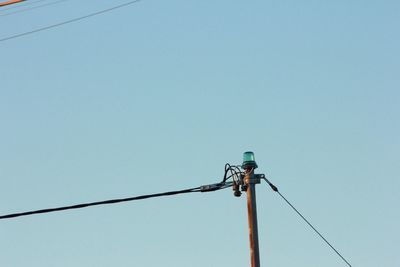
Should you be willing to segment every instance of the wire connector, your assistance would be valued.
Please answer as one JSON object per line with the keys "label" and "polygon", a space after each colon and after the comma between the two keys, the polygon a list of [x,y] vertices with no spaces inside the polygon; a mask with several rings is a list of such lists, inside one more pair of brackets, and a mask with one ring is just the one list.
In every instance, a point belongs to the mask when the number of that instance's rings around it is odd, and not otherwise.
{"label": "wire connector", "polygon": [[264,180],[265,180],[271,188],[273,191],[278,192],[279,192],[277,187],[273,184],[266,178],[265,177],[264,175],[263,177],[260,178]]}
{"label": "wire connector", "polygon": [[200,186],[200,192],[209,192],[218,190],[223,189],[227,187],[232,186],[233,182],[219,182],[221,183],[217,183],[206,185]]}
{"label": "wire connector", "polygon": [[221,185],[221,183],[217,183],[217,184],[204,185],[200,187],[200,191],[202,192],[206,192],[215,191],[219,189],[220,189]]}

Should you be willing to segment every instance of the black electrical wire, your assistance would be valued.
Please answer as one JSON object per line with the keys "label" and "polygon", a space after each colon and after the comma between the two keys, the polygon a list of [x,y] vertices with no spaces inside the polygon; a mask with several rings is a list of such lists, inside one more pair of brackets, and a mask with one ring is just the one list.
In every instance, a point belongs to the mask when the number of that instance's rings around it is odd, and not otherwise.
{"label": "black electrical wire", "polygon": [[273,184],[266,178],[262,178],[266,181],[273,191],[277,192],[281,197],[297,214],[314,230],[337,255],[350,267],[352,267],[350,263],[339,253],[337,249],[336,250],[327,239],[310,223],[294,206],[280,193],[277,187]]}
{"label": "black electrical wire", "polygon": [[113,204],[117,203],[153,198],[167,196],[190,193],[199,192],[205,192],[214,191],[227,188],[232,184],[229,183],[219,183],[215,184],[187,189],[182,190],[151,194],[125,198],[114,199],[102,201],[87,203],[73,205],[54,208],[50,208],[31,211],[9,214],[0,216],[0,219],[9,219],[17,217],[39,214],[54,212],[67,210],[84,208],[92,206],[101,205]]}
{"label": "black electrical wire", "polygon": [[229,178],[231,177],[227,177],[228,172],[231,167],[229,163],[226,163],[224,169],[224,176],[222,182],[224,182]]}
{"label": "black electrical wire", "polygon": [[[242,173],[243,175],[243,173],[238,166],[234,165],[233,166],[228,163],[225,164],[225,168],[224,179],[223,177],[222,183],[226,182],[230,178],[235,176],[239,178]],[[231,173],[228,177],[227,175],[229,171]]]}
{"label": "black electrical wire", "polygon": [[244,174],[243,170],[242,172],[239,166],[235,165],[233,166],[232,166],[236,175],[238,176],[236,177],[240,177],[240,175],[244,175]]}
{"label": "black electrical wire", "polygon": [[75,22],[92,17],[98,15],[117,9],[131,5],[140,1],[142,0],[134,0],[125,3],[95,12],[87,15],[72,19],[55,24],[29,31],[13,35],[0,39],[0,43],[1,42],[17,38],[35,33],[58,27],[67,24]]}

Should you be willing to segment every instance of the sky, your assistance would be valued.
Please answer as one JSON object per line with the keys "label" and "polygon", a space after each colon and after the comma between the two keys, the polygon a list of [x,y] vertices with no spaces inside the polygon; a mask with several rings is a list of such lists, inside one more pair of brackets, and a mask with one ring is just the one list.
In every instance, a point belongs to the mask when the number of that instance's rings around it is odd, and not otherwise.
{"label": "sky", "polygon": [[[251,1],[169,1],[143,0],[132,5],[84,20],[0,43],[0,215],[16,212],[189,188],[221,181],[225,163],[241,164],[243,151],[254,151],[258,167],[256,173],[264,173],[354,267],[399,266],[400,220],[399,204],[400,170],[400,50],[400,3],[396,1]],[[216,192],[190,194],[11,219],[0,221],[0,251],[2,266],[14,267],[193,266],[250,266],[246,196],[235,198],[231,189]],[[261,184],[256,187],[261,266],[333,267],[346,265],[267,185]],[[29,0],[12,9],[0,8],[0,39],[89,14],[125,2],[97,0],[53,2],[49,0],[29,4]],[[17,13],[12,12],[49,3],[54,4]]]}

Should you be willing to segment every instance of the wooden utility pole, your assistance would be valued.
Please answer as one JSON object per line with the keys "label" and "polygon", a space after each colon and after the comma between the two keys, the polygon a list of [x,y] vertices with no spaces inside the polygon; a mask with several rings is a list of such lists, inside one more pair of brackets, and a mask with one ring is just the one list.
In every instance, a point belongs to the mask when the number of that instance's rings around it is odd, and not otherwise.
{"label": "wooden utility pole", "polygon": [[254,170],[258,167],[255,161],[253,152],[245,152],[242,167],[245,171],[245,175],[243,180],[243,184],[246,190],[247,197],[248,219],[249,231],[250,251],[251,263],[251,267],[260,267],[259,245],[258,238],[257,210],[256,209],[256,196],[255,185],[260,182],[260,178],[254,174]]}
{"label": "wooden utility pole", "polygon": [[[254,176],[254,169],[248,169],[244,171],[246,172],[244,182],[247,186],[247,191],[246,189],[247,197],[248,220],[249,230],[250,251],[251,263],[251,267],[260,267],[259,247],[258,236],[257,212],[256,207],[256,196],[255,185],[257,182]],[[259,184],[259,178],[258,181]]]}

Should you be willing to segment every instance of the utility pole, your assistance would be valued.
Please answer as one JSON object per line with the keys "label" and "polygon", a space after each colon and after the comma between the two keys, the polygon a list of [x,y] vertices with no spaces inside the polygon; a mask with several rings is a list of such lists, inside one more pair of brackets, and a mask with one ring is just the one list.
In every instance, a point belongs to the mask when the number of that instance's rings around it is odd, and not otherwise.
{"label": "utility pole", "polygon": [[251,267],[260,267],[259,245],[258,236],[257,212],[256,207],[256,196],[255,185],[260,183],[260,175],[255,175],[253,170],[258,167],[255,161],[254,154],[253,152],[245,152],[243,156],[243,161],[242,168],[244,169],[245,173],[242,186],[242,191],[246,191],[247,197],[248,218],[250,247]]}

